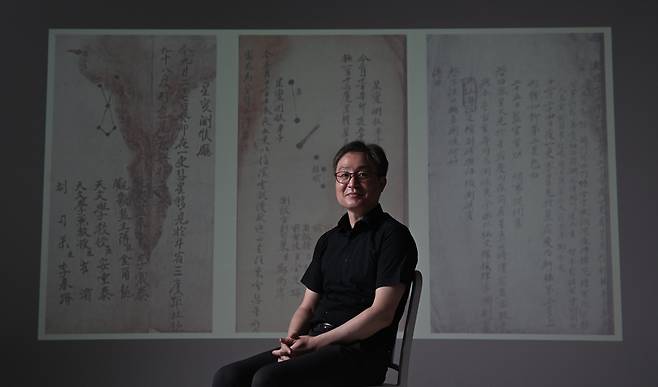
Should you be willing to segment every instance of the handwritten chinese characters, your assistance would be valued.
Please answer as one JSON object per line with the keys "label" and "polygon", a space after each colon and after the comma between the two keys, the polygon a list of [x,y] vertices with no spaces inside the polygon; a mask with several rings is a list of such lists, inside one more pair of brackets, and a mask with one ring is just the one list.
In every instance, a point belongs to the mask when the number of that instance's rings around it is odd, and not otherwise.
{"label": "handwritten chinese characters", "polygon": [[334,152],[344,143],[356,139],[381,143],[392,160],[386,196],[391,200],[383,203],[385,210],[402,220],[406,219],[406,143],[404,38],[399,36],[240,36],[239,58],[238,177],[236,327],[237,332],[284,332],[304,290],[300,280],[312,256],[316,240],[337,223],[342,211],[336,204],[331,162]]}
{"label": "handwritten chinese characters", "polygon": [[613,334],[607,147],[601,34],[476,35],[437,35],[428,37],[429,70],[430,221],[432,333],[450,333]]}
{"label": "handwritten chinese characters", "polygon": [[[55,80],[50,169],[49,216],[49,242],[45,252],[47,260],[47,293],[45,329],[47,334],[90,333],[206,332],[212,327],[212,279],[214,163],[214,124],[216,53],[214,37],[193,36],[73,35],[61,34],[55,40]],[[101,131],[93,123],[110,113],[117,127],[115,131]]]}

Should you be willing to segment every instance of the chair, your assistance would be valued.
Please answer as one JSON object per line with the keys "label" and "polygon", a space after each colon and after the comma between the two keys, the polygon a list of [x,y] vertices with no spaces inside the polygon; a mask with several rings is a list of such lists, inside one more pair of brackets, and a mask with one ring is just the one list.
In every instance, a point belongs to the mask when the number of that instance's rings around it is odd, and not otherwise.
{"label": "chair", "polygon": [[422,287],[422,275],[420,271],[415,270],[414,277],[412,281],[408,302],[401,346],[397,365],[392,358],[388,367],[397,371],[397,381],[395,384],[385,383],[380,386],[392,386],[407,387],[407,382],[410,356],[411,352],[411,347],[413,340],[413,336]]}

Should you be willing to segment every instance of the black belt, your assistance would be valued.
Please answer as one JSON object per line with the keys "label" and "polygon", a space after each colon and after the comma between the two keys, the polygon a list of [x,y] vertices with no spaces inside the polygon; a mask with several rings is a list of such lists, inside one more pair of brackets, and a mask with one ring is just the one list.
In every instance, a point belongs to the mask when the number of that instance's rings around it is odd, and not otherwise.
{"label": "black belt", "polygon": [[320,322],[322,323],[318,323],[312,327],[309,333],[312,336],[316,336],[329,331],[335,328],[336,327],[332,324],[324,322]]}

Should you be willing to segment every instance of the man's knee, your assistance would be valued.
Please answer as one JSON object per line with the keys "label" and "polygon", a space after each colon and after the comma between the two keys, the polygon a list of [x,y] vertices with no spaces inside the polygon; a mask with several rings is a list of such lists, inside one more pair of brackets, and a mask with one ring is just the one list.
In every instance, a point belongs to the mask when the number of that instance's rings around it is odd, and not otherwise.
{"label": "man's knee", "polygon": [[219,369],[215,374],[213,378],[212,387],[243,387],[239,385],[239,374],[237,371],[236,367],[230,364]]}
{"label": "man's knee", "polygon": [[287,385],[291,385],[292,380],[288,380],[287,384],[285,374],[283,367],[279,367],[275,364],[263,367],[256,372],[253,377],[251,387],[282,387]]}

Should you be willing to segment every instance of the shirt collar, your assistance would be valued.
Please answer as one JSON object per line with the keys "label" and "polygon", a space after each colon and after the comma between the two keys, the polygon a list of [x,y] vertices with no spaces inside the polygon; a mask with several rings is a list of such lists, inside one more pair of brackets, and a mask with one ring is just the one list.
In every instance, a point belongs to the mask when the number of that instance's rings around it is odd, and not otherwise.
{"label": "shirt collar", "polygon": [[348,214],[344,214],[340,219],[337,225],[337,227],[343,231],[355,231],[364,227],[373,227],[384,217],[384,213],[380,204],[378,203],[375,207],[362,217],[355,225],[353,230],[350,224]]}

